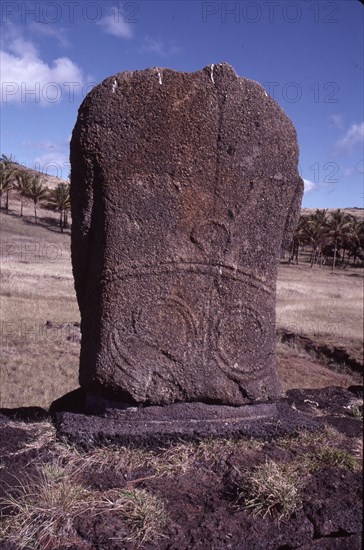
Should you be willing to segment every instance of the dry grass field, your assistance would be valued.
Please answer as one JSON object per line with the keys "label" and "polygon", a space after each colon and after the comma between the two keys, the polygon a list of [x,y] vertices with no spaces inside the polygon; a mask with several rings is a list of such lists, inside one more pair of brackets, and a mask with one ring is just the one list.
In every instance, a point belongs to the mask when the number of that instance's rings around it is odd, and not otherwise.
{"label": "dry grass field", "polygon": [[303,333],[320,340],[333,340],[337,343],[360,342],[363,334],[363,273],[361,269],[332,270],[328,267],[322,269],[315,265],[312,269],[306,264],[291,266],[284,264],[280,266],[277,288],[278,297],[277,318],[277,324],[295,332]]}
{"label": "dry grass field", "polygon": [[[77,387],[79,344],[76,331],[71,324],[79,321],[79,313],[75,297],[70,259],[70,236],[69,231],[61,235],[57,226],[57,215],[40,209],[40,225],[33,224],[31,204],[26,205],[24,219],[19,218],[17,206],[14,202],[14,210],[8,214],[0,213],[1,233],[1,336],[0,342],[2,359],[0,407],[37,406],[48,407],[52,400]],[[308,265],[289,266],[283,265],[279,268],[277,318],[277,325],[308,336],[314,340],[344,346],[360,353],[362,346],[363,320],[363,274],[361,269],[352,269],[332,271],[327,267],[310,269]],[[358,380],[342,365],[341,372],[336,372],[317,362],[306,352],[295,347],[278,344],[278,361],[284,389],[296,387],[322,387],[330,385],[346,386]],[[45,327],[48,320],[54,324],[52,328]]]}
{"label": "dry grass field", "polygon": [[45,324],[48,320],[58,323],[74,322],[79,320],[79,312],[75,297],[70,260],[70,234],[61,235],[52,223],[52,214],[47,211],[42,213],[50,219],[47,226],[33,225],[30,208],[25,210],[26,217],[22,220],[16,215],[0,214],[1,232],[1,351],[2,358],[0,407],[9,407],[33,405],[48,406],[55,397],[77,387],[77,372],[79,344],[73,340],[70,328],[46,329]]}

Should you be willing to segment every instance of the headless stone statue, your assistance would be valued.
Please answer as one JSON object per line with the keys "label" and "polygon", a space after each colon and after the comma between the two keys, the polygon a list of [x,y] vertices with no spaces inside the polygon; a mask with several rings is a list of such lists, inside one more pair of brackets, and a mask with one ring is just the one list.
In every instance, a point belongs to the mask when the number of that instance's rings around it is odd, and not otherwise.
{"label": "headless stone statue", "polygon": [[76,290],[81,316],[80,384],[87,392],[109,399],[140,404],[166,404],[183,401],[238,405],[273,399],[281,395],[275,360],[275,305],[277,267],[282,247],[288,244],[298,216],[304,185],[298,173],[298,149],[295,128],[283,111],[258,83],[238,77],[230,65],[218,63],[192,74],[157,68],[118,74],[107,79],[91,91],[81,105],[71,144],[72,258]]}

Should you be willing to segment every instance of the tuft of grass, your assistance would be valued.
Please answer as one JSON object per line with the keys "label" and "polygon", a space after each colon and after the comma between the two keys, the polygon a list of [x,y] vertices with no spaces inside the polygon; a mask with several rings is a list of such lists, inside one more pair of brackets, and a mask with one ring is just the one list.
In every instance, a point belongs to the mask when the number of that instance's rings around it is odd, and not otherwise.
{"label": "tuft of grass", "polygon": [[363,399],[362,399],[356,398],[358,399],[354,399],[348,404],[347,408],[352,416],[358,418],[362,418],[363,416]]}
{"label": "tuft of grass", "polygon": [[269,515],[280,521],[288,519],[301,505],[300,491],[302,487],[302,481],[296,466],[291,464],[281,464],[271,460],[246,473],[239,484],[237,500],[237,504],[251,511],[255,514],[259,514],[264,517]]}
{"label": "tuft of grass", "polygon": [[151,466],[155,469],[156,473],[161,476],[182,475],[186,473],[193,465],[196,455],[196,444],[190,443],[179,443],[166,448],[160,449],[158,454],[153,457],[150,462]]}
{"label": "tuft of grass", "polygon": [[360,463],[362,466],[363,460],[363,439],[361,438],[357,438],[354,442],[352,451],[354,456]]}
{"label": "tuft of grass", "polygon": [[143,467],[149,462],[149,454],[147,450],[142,448],[131,448],[113,445],[112,446],[96,448],[86,453],[82,452],[75,453],[69,463],[78,468],[85,470],[91,470],[95,473],[101,473],[107,470],[111,470],[117,474],[123,474],[126,480],[133,471]]}
{"label": "tuft of grass", "polygon": [[26,548],[39,549],[51,547],[61,540],[65,542],[70,540],[75,535],[74,520],[87,509],[90,498],[89,492],[80,484],[72,480],[63,469],[55,465],[45,465],[33,476],[25,476],[25,480],[18,480],[18,485],[10,490],[6,497],[0,499],[0,503],[9,514],[3,518],[1,533],[2,538],[14,544],[20,549]]}
{"label": "tuft of grass", "polygon": [[212,462],[218,462],[223,457],[230,453],[241,451],[242,452],[252,452],[259,451],[264,447],[264,442],[260,440],[252,438],[248,439],[217,438],[215,439],[208,439],[200,441],[197,448],[198,456],[204,460]]}
{"label": "tuft of grass", "polygon": [[116,514],[122,518],[123,522],[129,529],[130,534],[126,535],[123,531],[118,538],[118,535],[114,540],[121,542],[131,542],[140,546],[150,542],[154,542],[164,537],[169,524],[169,519],[163,503],[157,496],[153,495],[142,489],[133,489],[126,491],[114,491],[103,497],[101,506],[107,510]]}
{"label": "tuft of grass", "polygon": [[182,442],[160,450],[149,463],[156,471],[158,475],[177,475],[184,474],[189,470],[197,465],[201,466],[201,461],[211,466],[215,466],[226,460],[226,457],[237,452],[255,452],[261,450],[264,444],[261,440],[247,439],[218,438],[216,439],[208,439],[197,442]]}
{"label": "tuft of grass", "polygon": [[351,405],[350,407],[350,411],[353,417],[362,418],[363,416],[363,409],[356,405]]}
{"label": "tuft of grass", "polygon": [[326,445],[312,452],[305,455],[303,459],[307,467],[310,471],[314,471],[325,468],[336,467],[353,471],[358,469],[358,461],[354,454],[346,450],[332,447]]}
{"label": "tuft of grass", "polygon": [[75,520],[82,515],[99,516],[112,512],[122,520],[120,536],[116,539],[125,542],[131,542],[139,546],[151,541],[156,541],[163,536],[169,524],[169,520],[162,501],[155,496],[142,489],[114,490],[103,493],[86,489],[78,479],[82,475],[83,467],[77,469],[75,461],[71,461],[63,467],[57,462],[42,465],[36,474],[24,476],[23,480],[17,479],[17,484],[9,488],[6,496],[0,499],[0,504],[4,510],[0,530],[0,538],[15,545],[19,550],[23,549],[42,550],[72,543],[77,537]]}
{"label": "tuft of grass", "polygon": [[332,427],[326,426],[324,430],[320,431],[313,431],[303,430],[286,436],[280,437],[275,440],[277,445],[283,448],[300,452],[308,449],[326,446],[332,444],[341,445],[345,437],[345,436]]}
{"label": "tuft of grass", "polygon": [[101,473],[106,470],[112,471],[118,474],[122,474],[126,480],[130,480],[130,484],[140,481],[140,479],[130,479],[135,472],[142,468],[152,472],[147,477],[156,477],[183,474],[193,465],[193,445],[182,443],[153,451],[142,448],[134,448],[115,446],[101,447],[85,453],[76,454],[70,458],[70,465],[72,464],[77,468]]}

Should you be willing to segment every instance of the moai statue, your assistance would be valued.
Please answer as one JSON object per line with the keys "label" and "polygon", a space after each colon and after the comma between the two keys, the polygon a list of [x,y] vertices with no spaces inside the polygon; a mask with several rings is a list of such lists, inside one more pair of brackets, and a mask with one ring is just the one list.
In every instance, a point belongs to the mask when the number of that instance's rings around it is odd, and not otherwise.
{"label": "moai statue", "polygon": [[281,395],[275,360],[275,315],[277,267],[282,247],[289,242],[298,216],[304,185],[298,173],[298,148],[295,128],[279,106],[257,82],[238,77],[230,65],[217,63],[192,74],[159,68],[121,73],[107,79],[91,91],[81,105],[71,141],[72,259],[81,320],[82,339],[80,363],[80,385],[90,394],[127,403],[148,404],[167,404],[180,401],[238,405],[273,399]]}

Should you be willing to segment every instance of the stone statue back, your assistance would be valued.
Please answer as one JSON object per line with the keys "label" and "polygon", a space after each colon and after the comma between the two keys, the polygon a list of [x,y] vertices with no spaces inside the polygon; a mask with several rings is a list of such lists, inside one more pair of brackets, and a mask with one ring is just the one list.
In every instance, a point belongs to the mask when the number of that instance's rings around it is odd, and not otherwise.
{"label": "stone statue back", "polygon": [[276,398],[280,393],[275,361],[275,293],[277,269],[282,247],[288,244],[298,216],[303,192],[303,183],[298,173],[298,149],[295,128],[283,111],[258,83],[238,77],[229,64],[210,65],[197,73],[184,73],[158,68],[118,74],[107,79],[89,93],[80,108],[71,143],[72,258],[76,290],[81,314],[80,385],[91,393],[112,399],[141,404],[164,404],[180,401],[196,401],[237,405]]}

